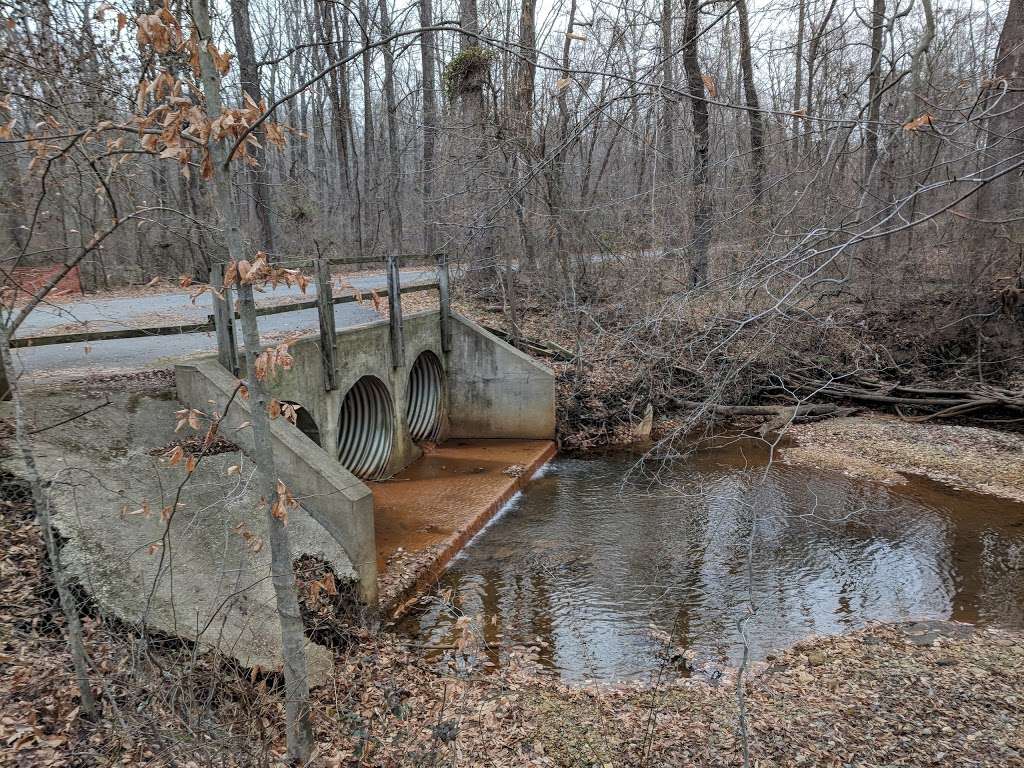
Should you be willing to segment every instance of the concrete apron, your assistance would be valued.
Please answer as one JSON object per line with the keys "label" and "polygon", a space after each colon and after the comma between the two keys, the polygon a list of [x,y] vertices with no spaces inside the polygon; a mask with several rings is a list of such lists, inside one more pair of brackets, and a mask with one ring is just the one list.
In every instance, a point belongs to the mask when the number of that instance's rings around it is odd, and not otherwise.
{"label": "concrete apron", "polygon": [[450,561],[503,507],[515,494],[527,486],[534,474],[556,454],[556,445],[550,441],[526,440],[478,440],[453,440],[437,446],[429,446],[421,459],[386,482],[371,484],[374,499],[378,570],[387,586],[380,595],[390,609],[408,595],[430,585],[444,570]]}
{"label": "concrete apron", "polygon": [[[318,337],[309,336],[291,342],[289,349],[294,361],[289,371],[279,371],[266,382],[271,396],[300,406],[308,416],[306,434],[281,418],[271,423],[277,472],[310,515],[343,547],[358,575],[360,597],[370,605],[378,601],[377,569],[398,546],[392,532],[403,529],[411,547],[440,548],[426,571],[437,570],[478,529],[554,450],[555,416],[555,377],[551,370],[462,317],[453,314],[451,349],[442,351],[438,311],[408,315],[404,321],[405,347],[402,360],[393,360],[387,320],[343,330],[335,336],[336,388],[326,389]],[[435,440],[490,442],[495,453],[483,463],[491,480],[477,484],[458,474],[437,473],[437,457],[403,474],[423,453],[412,438],[407,411],[413,399],[411,374],[418,358],[427,352],[443,365],[443,403],[434,432]],[[377,413],[373,423],[388,433],[389,449],[372,473],[356,477],[338,460],[346,452],[346,396],[368,381],[386,402],[383,417]],[[178,365],[176,370],[179,401],[205,412],[222,411],[237,381],[212,357]],[[249,403],[236,400],[225,420],[225,432],[247,452],[251,450],[251,429],[239,429],[248,419]],[[456,465],[481,459],[471,452],[458,459],[464,446],[448,443],[439,455]],[[426,496],[397,492],[415,477]],[[369,487],[366,481],[394,477],[394,483]],[[376,521],[375,501],[391,511]],[[417,530],[436,528],[427,545]],[[499,440],[514,441],[498,451]],[[501,475],[512,467],[520,476]],[[383,551],[375,538],[384,535]]]}

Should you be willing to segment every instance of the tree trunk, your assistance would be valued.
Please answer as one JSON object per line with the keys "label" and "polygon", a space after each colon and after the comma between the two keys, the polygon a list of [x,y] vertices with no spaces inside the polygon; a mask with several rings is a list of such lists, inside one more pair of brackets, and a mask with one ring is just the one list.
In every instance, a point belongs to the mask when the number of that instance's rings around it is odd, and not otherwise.
{"label": "tree trunk", "polygon": [[555,151],[548,166],[547,181],[549,210],[552,218],[550,244],[556,256],[565,285],[564,290],[567,300],[575,304],[573,278],[568,257],[565,233],[567,226],[564,207],[566,158],[568,154],[569,134],[569,112],[567,95],[571,85],[570,53],[577,6],[576,0],[571,0],[566,34],[563,43],[561,67],[557,98],[558,116]]}
{"label": "tree trunk", "polygon": [[801,123],[798,113],[801,107],[802,101],[803,69],[803,49],[805,32],[806,4],[807,0],[798,0],[798,17],[797,36],[794,57],[795,70],[794,79],[794,91],[792,105],[793,116],[792,121],[792,151],[794,165],[799,157],[799,139]]}
{"label": "tree trunk", "polygon": [[[401,187],[401,167],[398,128],[397,106],[395,94],[394,76],[394,55],[392,46],[389,42],[383,46],[384,72],[384,97],[386,116],[388,155],[388,173],[390,177],[386,183],[384,198],[387,211],[391,238],[391,245],[396,255],[402,252],[403,228],[400,191]],[[379,8],[382,37],[387,38],[392,32],[387,4],[389,0],[380,0]]]}
{"label": "tree trunk", "polygon": [[[432,254],[436,247],[436,227],[433,194],[433,178],[435,171],[435,147],[438,123],[435,64],[436,57],[434,32],[423,32],[420,38],[423,110],[422,165],[421,182],[423,213],[423,236],[425,253]],[[432,0],[420,0],[419,11],[421,28],[432,26],[433,20]]]}
{"label": "tree trunk", "polygon": [[[347,125],[349,118],[347,65],[339,64],[346,52],[342,51],[340,55],[335,37],[336,24],[333,3],[317,3],[318,31],[319,37],[322,42],[328,64],[331,69],[329,77],[328,97],[332,112],[332,126],[340,183],[342,189],[341,204],[343,209],[358,216],[358,210],[354,203],[351,175],[349,165],[349,151]],[[344,232],[338,232],[338,240],[344,242]]]}
{"label": "tree trunk", "polygon": [[[276,474],[267,408],[267,397],[262,383],[256,376],[256,357],[261,349],[252,286],[243,282],[238,288],[238,302],[243,334],[246,381],[251,403],[254,454],[261,491],[268,504],[268,536],[271,553],[271,572],[280,624],[285,685],[288,751],[292,760],[304,764],[309,761],[312,750],[312,734],[309,709],[309,694],[304,630],[298,602],[288,529],[285,524],[271,513],[269,505],[277,497]],[[232,193],[226,146],[220,142],[210,144],[214,173],[214,186],[229,255],[233,261],[245,259],[238,212]],[[200,40],[199,48],[203,87],[208,113],[219,114],[221,110],[221,80],[206,46],[212,39],[208,0],[191,0],[192,12]]]}
{"label": "tree trunk", "polygon": [[[814,87],[817,70],[817,57],[822,38],[826,31],[833,12],[837,4],[837,0],[830,0],[829,5],[821,22],[818,26],[812,28],[812,33],[808,48],[806,97],[805,106],[805,113],[809,119],[814,108]],[[809,153],[813,134],[815,129],[815,123],[809,122],[804,133],[804,145],[805,153]]]}
{"label": "tree trunk", "polygon": [[862,184],[866,190],[870,186],[874,168],[879,156],[878,142],[881,93],[881,70],[883,38],[883,31],[886,7],[885,0],[873,0],[871,23],[870,47],[871,55],[868,83],[869,88],[865,132],[865,151]]}
{"label": "tree trunk", "polygon": [[[361,43],[365,50],[362,54],[363,128],[363,187],[362,200],[364,205],[372,205],[376,210],[371,211],[368,223],[370,230],[367,235],[372,238],[370,248],[375,250],[377,238],[373,233],[377,232],[376,218],[379,212],[380,201],[377,197],[379,190],[378,167],[376,160],[376,146],[374,138],[372,92],[371,86],[373,77],[372,56],[368,48],[371,23],[368,0],[358,0],[359,23],[361,31]],[[375,206],[370,202],[375,200]]]}
{"label": "tree trunk", "polygon": [[3,217],[6,221],[6,229],[13,252],[19,253],[26,248],[28,240],[28,229],[24,226],[25,220],[25,207],[22,193],[23,183],[16,155],[8,151],[4,151],[0,156],[0,196],[2,196]]}
{"label": "tree trunk", "polygon": [[[365,251],[363,219],[364,204],[361,189],[359,158],[349,88],[347,65],[340,74],[341,102],[344,109],[345,125],[351,157],[351,176],[350,191],[353,202],[353,210],[351,215],[356,241],[357,252],[362,255]],[[334,33],[342,45],[339,54],[341,58],[347,58],[349,52],[350,26],[353,17],[350,4],[345,4],[346,12],[341,14],[340,30],[336,22]]]}
{"label": "tree trunk", "polygon": [[765,193],[766,163],[764,147],[765,139],[765,118],[760,109],[759,97],[756,89],[752,62],[748,15],[746,0],[737,0],[741,68],[743,85],[749,123],[749,131],[753,170],[751,182],[751,192],[756,210],[764,204],[763,197]]}
{"label": "tree trunk", "polygon": [[[660,164],[663,174],[660,186],[667,191],[675,188],[674,137],[676,102],[673,61],[674,57],[672,26],[673,16],[673,0],[662,0],[662,7],[660,23],[661,41],[662,92],[660,101],[662,113],[659,129],[660,133],[660,162],[655,162],[655,175]],[[665,215],[652,217],[652,226],[656,226],[659,219],[661,223],[653,244],[656,249],[660,243],[670,248],[677,244],[674,229],[671,225],[671,200],[664,199]],[[657,186],[652,184],[652,197],[657,195]],[[652,205],[657,206],[657,200],[652,198]]]}
{"label": "tree trunk", "polygon": [[661,102],[662,109],[661,140],[662,166],[666,175],[665,184],[671,184],[674,171],[674,151],[673,130],[675,126],[675,107],[676,101],[673,62],[674,56],[672,26],[672,0],[663,0],[660,26],[661,30],[662,83],[663,91]]}
{"label": "tree trunk", "polygon": [[[995,112],[987,126],[986,151],[983,158],[984,175],[988,176],[1007,171],[1021,162],[1020,154],[1024,149],[1024,0],[1011,0],[999,41],[992,83],[987,89],[985,107]],[[979,194],[977,208],[980,218],[992,220],[994,224],[983,224],[977,227],[979,252],[994,250],[993,233],[999,249],[1017,253],[1024,244],[1024,184],[1019,171],[1013,170],[985,186]]]}
{"label": "tree trunk", "polygon": [[[240,84],[243,91],[258,105],[262,99],[262,89],[250,24],[248,0],[230,0],[231,15],[239,67]],[[270,181],[265,155],[262,163],[248,170],[251,180],[252,196],[258,228],[258,240],[260,249],[270,252],[274,251],[274,242],[271,218]],[[266,153],[267,149],[264,134],[261,129],[257,134]]]}
{"label": "tree trunk", "polygon": [[[471,65],[458,88],[461,105],[461,130],[468,149],[463,154],[462,169],[468,180],[465,219],[468,226],[466,230],[470,280],[479,281],[495,273],[495,230],[486,215],[490,206],[489,188],[493,183],[490,154],[484,85],[488,77],[489,63],[481,61]],[[460,22],[463,29],[473,34],[479,31],[477,0],[460,0]],[[460,39],[461,56],[470,55],[481,47],[479,40],[472,34],[461,34]]]}
{"label": "tree trunk", "polygon": [[698,56],[699,22],[699,0],[685,0],[685,17],[683,63],[690,97],[693,127],[692,149],[693,153],[692,189],[694,200],[692,217],[693,233],[693,255],[692,284],[696,286],[704,282],[707,276],[708,256],[712,232],[713,207],[708,182],[710,143],[710,135],[708,105],[705,99],[705,84]]}
{"label": "tree trunk", "polygon": [[518,45],[523,57],[517,61],[515,72],[514,95],[512,100],[510,125],[515,144],[508,175],[509,184],[513,189],[511,201],[523,251],[518,271],[510,252],[506,252],[505,266],[506,294],[508,309],[508,323],[513,344],[518,345],[520,337],[517,280],[524,266],[535,267],[536,255],[531,234],[527,225],[525,211],[527,182],[521,176],[521,167],[527,174],[534,154],[533,128],[536,68],[536,0],[522,0],[520,7]]}

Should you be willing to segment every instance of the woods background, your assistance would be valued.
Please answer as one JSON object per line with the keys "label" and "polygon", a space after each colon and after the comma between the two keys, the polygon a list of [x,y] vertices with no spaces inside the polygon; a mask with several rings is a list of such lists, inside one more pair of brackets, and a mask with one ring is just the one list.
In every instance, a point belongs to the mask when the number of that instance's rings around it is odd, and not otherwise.
{"label": "woods background", "polygon": [[[989,283],[1018,267],[1011,211],[1020,201],[1005,188],[972,195],[997,174],[1020,165],[1019,146],[1002,141],[1019,122],[1018,29],[1000,34],[1003,4],[874,1],[871,9],[841,0],[750,5],[745,2],[503,3],[256,2],[234,0],[214,10],[220,49],[236,53],[229,98],[281,103],[273,116],[287,139],[280,152],[266,141],[234,175],[250,241],[281,259],[311,256],[314,241],[333,258],[381,259],[385,253],[426,254],[444,248],[482,279],[507,262],[544,274],[561,301],[571,301],[594,264],[613,256],[643,269],[636,279],[658,276],[664,268],[689,284],[799,272],[870,303],[941,286]],[[81,266],[87,291],[186,272],[204,278],[219,246],[196,157],[175,155],[133,137],[129,119],[151,105],[162,72],[177,78],[188,65],[185,52],[140,54],[126,21],[147,10],[142,4],[18,2],[4,8],[0,84],[3,100],[3,268],[60,263],[120,211],[153,208],[106,240]],[[101,131],[102,141],[74,141],[76,132],[106,123],[127,128]],[[187,29],[187,14],[174,2],[168,8]],[[668,264],[639,263],[643,251]]]}

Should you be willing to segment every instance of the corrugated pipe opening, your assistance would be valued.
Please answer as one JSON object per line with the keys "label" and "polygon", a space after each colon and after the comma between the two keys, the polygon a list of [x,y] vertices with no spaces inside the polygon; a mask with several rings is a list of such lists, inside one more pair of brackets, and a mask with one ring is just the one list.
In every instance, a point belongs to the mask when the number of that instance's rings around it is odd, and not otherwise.
{"label": "corrugated pipe opening", "polygon": [[355,383],[345,396],[340,415],[338,460],[351,472],[358,477],[371,480],[379,479],[386,468],[393,447],[393,409],[391,397],[384,383],[376,377],[364,376]]}
{"label": "corrugated pipe opening", "polygon": [[415,443],[435,439],[439,430],[443,406],[444,384],[444,372],[440,361],[433,352],[424,351],[417,358],[410,372],[407,395],[407,407],[406,416],[411,438]]}
{"label": "corrugated pipe opening", "polygon": [[310,413],[299,403],[292,401],[283,401],[294,407],[296,417],[295,426],[308,438],[318,445],[322,445],[320,434],[318,426]]}

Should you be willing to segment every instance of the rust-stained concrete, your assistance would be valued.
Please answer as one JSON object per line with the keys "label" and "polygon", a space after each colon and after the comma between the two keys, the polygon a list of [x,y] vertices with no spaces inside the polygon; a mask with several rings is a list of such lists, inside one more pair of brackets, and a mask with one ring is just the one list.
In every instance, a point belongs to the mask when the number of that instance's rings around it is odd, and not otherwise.
{"label": "rust-stained concrete", "polygon": [[413,556],[430,551],[426,562],[420,562],[410,587],[437,575],[466,542],[555,454],[555,443],[545,440],[489,439],[465,439],[450,441],[428,450],[421,459],[386,482],[371,485],[374,499],[375,527],[379,572],[400,547]]}

